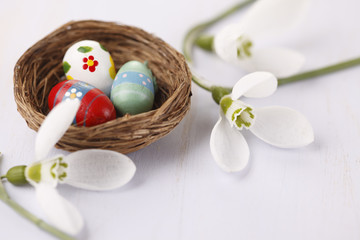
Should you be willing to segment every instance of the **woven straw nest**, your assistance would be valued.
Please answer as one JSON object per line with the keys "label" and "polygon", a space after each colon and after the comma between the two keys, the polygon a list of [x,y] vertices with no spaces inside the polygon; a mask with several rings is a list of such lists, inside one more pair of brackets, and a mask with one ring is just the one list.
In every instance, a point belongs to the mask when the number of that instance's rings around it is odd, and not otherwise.
{"label": "woven straw nest", "polygon": [[190,108],[191,84],[191,73],[182,55],[162,40],[138,28],[109,22],[95,21],[72,21],[62,26],[38,42],[26,51],[17,62],[14,71],[14,92],[18,110],[31,129],[37,131],[49,111],[47,101],[48,94],[53,86],[63,79],[62,59],[67,49],[75,42],[86,39],[95,40],[103,44],[109,51],[114,60],[117,71],[126,61],[135,60],[143,62],[147,60],[149,66],[157,80],[159,90],[156,95],[153,110],[133,116],[126,115],[100,125],[89,127],[79,127],[71,126],[62,138],[57,144],[57,147],[65,150],[72,151],[89,148],[97,148],[113,150],[123,153],[133,152],[146,146],[169,133],[183,118]]}

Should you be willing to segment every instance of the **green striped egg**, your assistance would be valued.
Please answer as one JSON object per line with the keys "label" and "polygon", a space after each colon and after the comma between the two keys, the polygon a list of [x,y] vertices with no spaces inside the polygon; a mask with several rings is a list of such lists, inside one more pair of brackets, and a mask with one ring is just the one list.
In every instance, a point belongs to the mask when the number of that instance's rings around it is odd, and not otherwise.
{"label": "green striped egg", "polygon": [[143,63],[136,61],[129,61],[122,66],[118,72],[115,78],[112,86],[110,98],[118,112],[120,112],[122,115],[129,114],[133,115],[141,113],[146,112],[152,109],[157,88],[156,84],[156,80],[151,71],[147,66],[147,62]]}

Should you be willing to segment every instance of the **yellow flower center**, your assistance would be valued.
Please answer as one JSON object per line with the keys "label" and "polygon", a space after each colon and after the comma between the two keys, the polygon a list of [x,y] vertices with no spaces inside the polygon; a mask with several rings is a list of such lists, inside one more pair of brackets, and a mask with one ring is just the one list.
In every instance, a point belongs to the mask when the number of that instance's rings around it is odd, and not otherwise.
{"label": "yellow flower center", "polygon": [[70,95],[70,99],[72,99],[76,98],[76,93],[71,93]]}
{"label": "yellow flower center", "polygon": [[94,61],[90,60],[88,60],[87,63],[87,65],[91,67],[92,66],[94,65]]}

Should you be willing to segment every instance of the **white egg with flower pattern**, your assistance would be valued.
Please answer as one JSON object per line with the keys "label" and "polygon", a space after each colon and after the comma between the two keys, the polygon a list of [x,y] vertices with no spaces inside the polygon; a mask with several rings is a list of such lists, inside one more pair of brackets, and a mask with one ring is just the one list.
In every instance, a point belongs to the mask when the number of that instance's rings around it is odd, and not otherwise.
{"label": "white egg with flower pattern", "polygon": [[116,74],[113,60],[110,54],[103,45],[96,41],[90,40],[84,40],[76,43],[71,46],[66,52],[63,59],[63,68],[67,79],[69,80],[73,79],[82,81],[90,84],[94,86],[102,91],[108,96],[110,95],[111,87]]}

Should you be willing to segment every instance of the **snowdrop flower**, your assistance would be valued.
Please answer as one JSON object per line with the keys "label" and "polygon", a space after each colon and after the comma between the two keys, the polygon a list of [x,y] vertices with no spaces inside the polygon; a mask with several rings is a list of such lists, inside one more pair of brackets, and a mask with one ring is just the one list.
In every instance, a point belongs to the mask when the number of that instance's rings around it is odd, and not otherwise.
{"label": "snowdrop flower", "polygon": [[295,148],[304,146],[313,142],[314,138],[313,130],[309,122],[303,115],[296,111],[287,107],[275,106],[254,108],[243,102],[238,100],[241,96],[257,98],[265,97],[274,93],[277,87],[277,80],[274,75],[268,72],[256,72],[247,75],[240,79],[235,85],[231,94],[221,98],[220,103],[220,117],[212,131],[210,141],[210,146],[211,152],[216,162],[224,171],[231,172],[235,172],[243,170],[248,162],[250,154],[248,145],[240,130],[247,129],[259,138],[269,144],[282,148]]}
{"label": "snowdrop flower", "polygon": [[[38,201],[52,224],[59,229],[69,234],[73,235],[79,232],[83,226],[83,218],[77,209],[68,201],[58,193],[55,187],[60,183],[65,183],[80,188],[90,190],[109,190],[117,188],[127,183],[134,175],[136,168],[133,162],[127,156],[113,151],[92,149],[78,151],[65,156],[59,156],[46,158],[49,152],[66,131],[72,122],[80,105],[79,100],[59,103],[48,115],[42,124],[37,135],[35,145],[35,154],[38,161],[31,164],[26,167],[23,166],[25,179],[35,188]],[[6,176],[11,183],[11,168]],[[14,183],[24,183],[20,176],[20,180]]]}
{"label": "snowdrop flower", "polygon": [[300,70],[304,63],[305,59],[303,55],[291,49],[280,47],[264,47],[258,46],[258,41],[270,37],[277,36],[289,30],[304,16],[309,0],[259,0],[252,6],[238,24],[232,24],[227,26],[218,33],[214,38],[213,47],[216,52],[223,60],[237,64],[242,68],[250,72],[259,71],[267,71],[271,72],[278,77],[286,77],[296,73]]}

